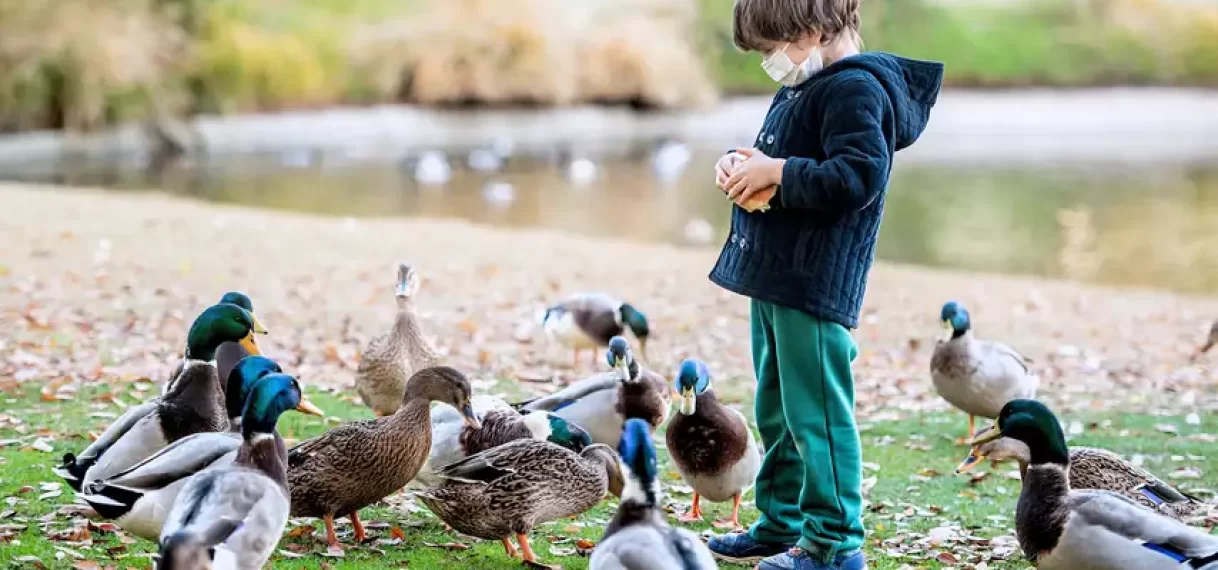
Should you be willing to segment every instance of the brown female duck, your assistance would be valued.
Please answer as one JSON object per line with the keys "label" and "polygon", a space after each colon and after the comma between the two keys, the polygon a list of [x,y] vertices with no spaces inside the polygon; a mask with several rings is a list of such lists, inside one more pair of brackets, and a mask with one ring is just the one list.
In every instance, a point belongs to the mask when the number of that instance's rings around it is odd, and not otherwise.
{"label": "brown female duck", "polygon": [[358,510],[378,501],[400,489],[414,478],[428,457],[432,439],[430,403],[436,401],[450,405],[462,412],[465,421],[476,427],[479,423],[470,405],[470,386],[466,376],[451,367],[437,366],[417,371],[406,384],[402,404],[392,415],[344,424],[324,434],[301,443],[290,451],[288,460],[292,515],[320,517],[325,521],[328,541],[332,547],[339,547],[332,521],[335,515],[349,515],[354,528],[357,543],[364,539],[364,530],[358,518]]}
{"label": "brown female duck", "polygon": [[363,402],[379,416],[392,415],[403,402],[402,396],[407,380],[416,371],[434,365],[438,357],[430,342],[424,337],[419,323],[414,300],[420,286],[418,276],[411,265],[399,264],[396,291],[397,313],[393,327],[390,331],[371,340],[363,353],[356,372],[355,387]]}
{"label": "brown female duck", "polygon": [[536,524],[581,514],[599,503],[607,491],[621,494],[623,481],[616,454],[610,447],[600,444],[591,445],[578,454],[552,443],[530,439],[520,439],[469,457],[442,469],[440,474],[446,481],[441,487],[421,492],[417,496],[439,518],[458,532],[484,539],[501,541],[508,555],[515,558],[516,550],[510,540],[513,535],[518,539],[524,562],[540,567],[529,544],[528,534]]}

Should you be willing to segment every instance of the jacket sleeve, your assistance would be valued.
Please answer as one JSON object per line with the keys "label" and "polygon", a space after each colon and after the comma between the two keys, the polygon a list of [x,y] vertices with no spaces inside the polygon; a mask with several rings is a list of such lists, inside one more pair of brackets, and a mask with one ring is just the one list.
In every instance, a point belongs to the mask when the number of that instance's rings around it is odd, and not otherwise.
{"label": "jacket sleeve", "polygon": [[892,147],[885,134],[884,126],[888,96],[873,77],[851,77],[827,92],[821,131],[821,142],[827,158],[823,161],[800,157],[787,158],[782,173],[782,182],[778,195],[784,207],[806,209],[832,213],[845,213],[862,209],[871,204],[884,190],[889,176]]}

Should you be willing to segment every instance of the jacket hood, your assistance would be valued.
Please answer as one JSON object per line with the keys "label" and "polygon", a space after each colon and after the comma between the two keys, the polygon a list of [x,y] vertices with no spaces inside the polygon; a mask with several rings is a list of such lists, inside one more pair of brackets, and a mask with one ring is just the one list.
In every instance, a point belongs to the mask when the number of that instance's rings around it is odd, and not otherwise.
{"label": "jacket hood", "polygon": [[910,59],[882,52],[866,52],[842,59],[825,68],[819,75],[827,76],[854,69],[863,70],[875,77],[887,93],[891,101],[896,121],[896,149],[900,150],[913,144],[923,132],[928,122],[931,109],[935,104],[941,88],[945,65],[937,62]]}

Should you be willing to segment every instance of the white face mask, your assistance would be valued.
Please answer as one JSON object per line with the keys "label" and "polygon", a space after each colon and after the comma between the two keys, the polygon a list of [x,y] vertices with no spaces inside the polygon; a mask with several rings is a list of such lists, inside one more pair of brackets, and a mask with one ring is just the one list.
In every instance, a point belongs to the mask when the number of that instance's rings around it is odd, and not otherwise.
{"label": "white face mask", "polygon": [[812,49],[807,57],[801,64],[797,65],[792,61],[785,51],[790,44],[789,42],[781,48],[775,51],[762,61],[762,67],[773,80],[787,87],[793,87],[802,83],[820,71],[824,66],[823,58],[820,52],[819,46]]}

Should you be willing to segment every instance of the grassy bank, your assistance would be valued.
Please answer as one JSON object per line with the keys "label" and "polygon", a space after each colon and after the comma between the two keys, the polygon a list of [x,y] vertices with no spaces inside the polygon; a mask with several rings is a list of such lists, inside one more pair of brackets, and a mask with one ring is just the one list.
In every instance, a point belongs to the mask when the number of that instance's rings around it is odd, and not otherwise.
{"label": "grassy bank", "polygon": [[[872,569],[885,570],[914,567],[932,569],[978,565],[998,570],[1027,568],[1013,538],[1012,521],[1019,484],[1012,465],[979,467],[967,475],[955,476],[951,471],[967,450],[953,443],[963,422],[948,415],[921,415],[863,425],[864,459],[867,464],[867,553]],[[0,417],[0,462],[7,476],[0,483],[0,495],[9,499],[0,522],[0,558],[34,567],[34,559],[49,568],[145,567],[156,546],[81,512],[73,503],[73,493],[49,471],[59,454],[88,445],[88,433],[99,433],[114,414],[121,413],[120,403],[149,398],[149,383],[61,391],[63,400],[48,402],[37,388],[5,392],[6,410]],[[498,542],[475,540],[444,531],[440,522],[408,495],[395,495],[361,512],[371,541],[353,548],[350,527],[341,519],[337,525],[347,549],[339,559],[326,549],[323,524],[313,519],[292,519],[269,569],[398,567],[512,569],[521,564],[505,557]],[[1145,465],[1183,488],[1208,497],[1218,483],[1218,458],[1207,452],[1215,425],[1189,425],[1185,418],[1110,413],[1068,417],[1084,426],[1084,433],[1072,438],[1072,444],[1098,446],[1141,458]],[[543,561],[570,570],[586,569],[588,560],[578,550],[598,541],[617,503],[610,499],[578,518],[540,525],[532,535],[533,547]],[[279,427],[287,438],[309,438],[339,421],[372,416],[348,394],[312,390],[311,398],[332,417],[325,424],[293,413],[285,416]],[[661,450],[660,465],[672,517],[689,509],[690,491],[676,475],[666,453]],[[705,504],[706,522],[687,526],[703,533],[715,532],[708,523],[731,513],[725,504]],[[758,516],[749,504],[741,512],[746,525]],[[1179,426],[1178,433],[1163,433],[1164,424]],[[1201,525],[1218,523],[1217,519],[1196,521]]]}
{"label": "grassy bank", "polygon": [[[507,3],[484,0],[302,0],[249,3],[238,0],[55,0],[46,2],[0,1],[0,131],[69,127],[83,129],[165,113],[221,113],[398,101],[428,104],[560,104],[598,102],[668,107],[706,104],[718,94],[766,92],[774,88],[758,67],[756,56],[736,52],[731,43],[731,0],[647,0],[580,2],[541,0]],[[1032,0],[992,3],[945,3],[940,0],[869,0],[864,7],[867,47],[947,62],[949,84],[963,86],[1157,84],[1218,86],[1218,8],[1162,0]]]}
{"label": "grassy bank", "polygon": [[[259,339],[260,347],[300,380],[335,420],[370,417],[350,388],[360,347],[391,324],[394,261],[414,261],[424,279],[419,299],[422,323],[449,364],[469,373],[476,391],[515,397],[549,391],[581,375],[546,346],[533,324],[538,310],[569,291],[604,290],[619,295],[646,311],[653,326],[646,365],[667,372],[686,356],[700,356],[714,369],[717,395],[749,413],[753,386],[748,344],[748,303],[709,284],[705,276],[717,252],[527,230],[503,230],[441,220],[350,220],[219,206],[166,197],[0,184],[0,234],[11,246],[0,265],[0,389],[0,559],[53,568],[147,567],[151,545],[73,510],[71,492],[54,478],[49,468],[62,453],[79,449],[126,405],[157,395],[169,362],[180,350],[190,318],[225,290],[248,291],[271,334]],[[934,394],[927,373],[939,305],[951,297],[971,307],[978,335],[1008,342],[1029,356],[1042,380],[1041,394],[1069,427],[1073,445],[1100,445],[1141,460],[1170,481],[1208,498],[1218,486],[1218,456],[1214,456],[1217,367],[1187,359],[1218,310],[1217,299],[905,267],[880,263],[872,274],[863,322],[855,334],[862,351],[854,365],[868,489],[868,554],[876,569],[965,567],[1026,568],[1011,539],[1017,485],[1006,466],[975,479],[950,475],[964,450],[952,444],[965,428],[965,419]],[[374,560],[427,568],[514,568],[495,545],[445,533],[437,520],[400,495],[365,511],[375,541],[337,559],[325,556],[317,521],[296,520],[273,562],[276,568],[358,568]],[[533,534],[539,555],[570,570],[587,567],[575,551],[576,538],[597,539],[614,505],[608,502],[576,520],[544,525]],[[286,438],[306,438],[333,424],[289,413],[281,426]],[[689,493],[667,468],[664,483],[677,512],[685,510]],[[719,504],[709,511],[707,521],[726,512]],[[746,523],[757,515],[751,505],[743,511]]]}

